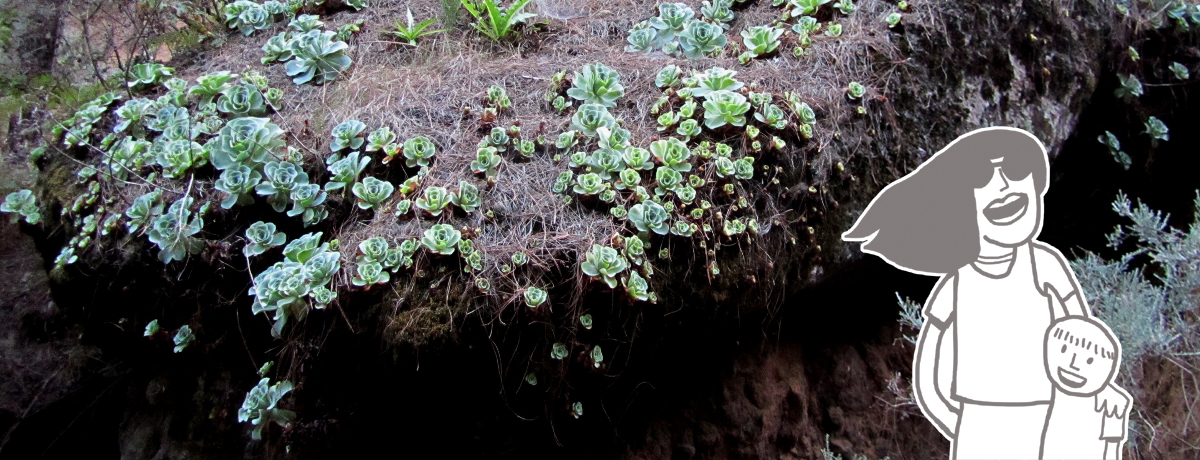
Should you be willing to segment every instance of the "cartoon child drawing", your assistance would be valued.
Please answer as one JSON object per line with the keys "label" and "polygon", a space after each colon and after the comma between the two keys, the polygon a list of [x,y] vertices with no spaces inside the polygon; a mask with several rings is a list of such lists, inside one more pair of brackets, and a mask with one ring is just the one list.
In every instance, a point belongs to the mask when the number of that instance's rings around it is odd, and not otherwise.
{"label": "cartoon child drawing", "polygon": [[1044,334],[1054,319],[1067,316],[1088,317],[1089,311],[1076,280],[1059,251],[1034,239],[1042,226],[1043,198],[1048,183],[1048,160],[1044,146],[1032,135],[1020,129],[998,127],[976,130],[958,138],[911,173],[887,186],[876,196],[843,239],[862,242],[862,251],[880,256],[894,266],[913,273],[941,276],[923,310],[925,319],[914,359],[914,392],[922,411],[951,442],[951,459],[1037,459],[1053,390],[1043,365]]}
{"label": "cartoon child drawing", "polygon": [[[1107,326],[1097,320],[1079,317],[1068,317],[1055,321],[1047,331],[1045,341],[1045,370],[1055,388],[1043,434],[1041,458],[1047,460],[1120,460],[1127,427],[1128,394],[1112,382],[1120,361],[1120,346]],[[1104,400],[1098,395],[1105,389],[1120,396]]]}

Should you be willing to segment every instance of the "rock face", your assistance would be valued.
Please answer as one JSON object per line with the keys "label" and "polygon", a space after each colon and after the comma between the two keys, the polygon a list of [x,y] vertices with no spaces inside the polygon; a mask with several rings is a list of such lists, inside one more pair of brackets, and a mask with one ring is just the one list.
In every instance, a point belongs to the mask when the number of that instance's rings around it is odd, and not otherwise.
{"label": "rock face", "polygon": [[[501,357],[484,327],[467,323],[461,340],[414,353],[380,350],[379,340],[339,329],[334,314],[323,318],[328,334],[280,351],[298,356],[293,364],[316,372],[297,387],[294,408],[303,418],[269,445],[246,444],[249,429],[234,417],[257,365],[248,349],[271,347],[235,332],[207,338],[210,344],[168,364],[159,361],[142,340],[134,344],[91,322],[80,287],[94,288],[102,300],[136,299],[177,318],[225,317],[262,327],[261,320],[230,312],[231,299],[244,297],[246,285],[215,286],[186,284],[195,268],[174,278],[137,275],[151,268],[131,264],[130,272],[95,277],[105,283],[67,283],[53,293],[63,306],[54,308],[33,242],[4,237],[0,260],[17,265],[1,272],[11,293],[0,300],[3,399],[0,403],[0,429],[11,433],[0,446],[0,458],[21,458],[41,451],[76,456],[102,445],[106,456],[136,459],[191,457],[236,458],[286,457],[285,444],[301,458],[376,452],[382,447],[438,452],[450,457],[529,455],[642,458],[821,458],[822,450],[878,458],[939,458],[948,444],[905,398],[912,350],[895,320],[895,291],[920,300],[934,280],[900,274],[837,239],[874,193],[967,130],[994,125],[1020,126],[1036,134],[1057,157],[1103,77],[1109,57],[1126,46],[1110,41],[1117,18],[1107,3],[1041,0],[917,3],[890,39],[900,50],[901,61],[872,55],[871,67],[886,81],[886,95],[869,103],[881,115],[871,124],[847,129],[834,147],[853,157],[860,180],[830,187],[841,202],[813,239],[831,255],[818,262],[791,262],[771,295],[754,282],[727,283],[703,292],[681,294],[691,306],[646,307],[658,318],[630,326],[643,334],[631,342],[638,351],[618,381],[584,380],[579,385],[613,388],[612,396],[590,403],[580,421],[554,416],[563,408],[542,406],[519,393],[504,393],[504,383],[523,376],[495,375]],[[123,362],[112,366],[78,364],[92,351],[71,328],[81,328]],[[158,298],[176,283],[209,312]],[[766,239],[761,252],[799,257],[783,238]],[[142,296],[102,296],[116,285]],[[151,351],[162,352],[170,340],[157,340]],[[57,433],[80,440],[69,445],[56,439]],[[774,299],[753,304],[745,299]]]}

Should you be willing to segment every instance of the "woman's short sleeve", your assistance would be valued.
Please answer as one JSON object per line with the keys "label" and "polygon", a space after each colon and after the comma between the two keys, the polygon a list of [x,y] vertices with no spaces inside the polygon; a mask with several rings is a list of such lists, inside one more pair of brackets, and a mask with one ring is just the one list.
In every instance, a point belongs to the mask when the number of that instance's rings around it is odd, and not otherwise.
{"label": "woman's short sleeve", "polygon": [[930,295],[925,305],[924,314],[927,320],[933,320],[939,328],[944,328],[945,324],[953,320],[956,301],[956,285],[957,276],[954,274],[947,274],[942,277]]}

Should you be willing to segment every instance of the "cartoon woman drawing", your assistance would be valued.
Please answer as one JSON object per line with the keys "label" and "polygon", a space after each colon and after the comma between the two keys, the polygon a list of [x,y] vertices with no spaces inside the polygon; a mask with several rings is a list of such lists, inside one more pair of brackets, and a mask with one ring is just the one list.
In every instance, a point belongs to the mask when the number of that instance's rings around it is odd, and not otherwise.
{"label": "cartoon woman drawing", "polygon": [[1067,315],[1089,317],[1089,311],[1076,280],[1059,251],[1036,240],[1042,226],[1043,198],[1048,183],[1048,160],[1044,146],[1033,135],[1018,129],[997,127],[973,131],[956,139],[911,173],[887,186],[877,195],[843,239],[862,242],[862,251],[877,255],[904,271],[941,277],[927,301],[913,366],[915,395],[922,411],[951,442],[951,459],[1037,459],[1053,391],[1042,360],[1045,334],[1053,320]]}

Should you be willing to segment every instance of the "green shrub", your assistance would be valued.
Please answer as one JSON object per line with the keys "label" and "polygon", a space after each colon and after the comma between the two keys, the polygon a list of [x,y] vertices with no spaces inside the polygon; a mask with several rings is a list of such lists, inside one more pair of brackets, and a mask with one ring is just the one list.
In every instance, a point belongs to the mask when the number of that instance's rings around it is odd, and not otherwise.
{"label": "green shrub", "polygon": [[508,7],[502,7],[496,0],[461,0],[461,5],[476,19],[472,26],[482,34],[495,41],[501,41],[514,34],[516,27],[535,17],[536,14],[520,12],[532,0],[515,0],[513,4]]}

